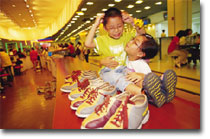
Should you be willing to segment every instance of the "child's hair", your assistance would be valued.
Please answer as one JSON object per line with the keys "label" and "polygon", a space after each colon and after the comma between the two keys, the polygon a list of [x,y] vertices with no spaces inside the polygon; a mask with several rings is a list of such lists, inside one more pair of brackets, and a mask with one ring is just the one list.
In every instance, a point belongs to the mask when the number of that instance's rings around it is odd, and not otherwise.
{"label": "child's hair", "polygon": [[105,15],[103,19],[103,24],[105,27],[108,21],[108,18],[111,17],[121,17],[122,19],[122,16],[121,11],[116,8],[109,8],[106,12],[105,10]]}
{"label": "child's hair", "polygon": [[145,56],[141,58],[144,59],[149,59],[153,58],[157,55],[158,51],[158,45],[152,36],[148,34],[143,34],[143,37],[144,35],[147,39],[147,40],[143,42],[141,48],[142,52],[146,53],[145,54]]}

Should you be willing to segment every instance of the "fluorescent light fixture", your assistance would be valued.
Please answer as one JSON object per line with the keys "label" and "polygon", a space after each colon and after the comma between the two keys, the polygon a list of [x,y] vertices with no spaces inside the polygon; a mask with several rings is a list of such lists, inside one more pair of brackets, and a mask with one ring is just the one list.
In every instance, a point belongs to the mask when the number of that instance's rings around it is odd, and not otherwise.
{"label": "fluorescent light fixture", "polygon": [[103,12],[107,11],[107,9],[102,9]]}
{"label": "fluorescent light fixture", "polygon": [[91,17],[90,20],[93,20],[95,18]]}
{"label": "fluorescent light fixture", "polygon": [[77,18],[72,18],[72,20],[77,20]]}
{"label": "fluorescent light fixture", "polygon": [[89,20],[87,21],[85,22],[87,23],[91,23],[91,21]]}
{"label": "fluorescent light fixture", "polygon": [[140,10],[136,10],[137,13],[143,12]]}
{"label": "fluorescent light fixture", "polygon": [[115,2],[121,2],[121,0],[115,0]]}
{"label": "fluorescent light fixture", "polygon": [[134,3],[139,4],[143,3],[143,1],[142,0],[138,0]]}
{"label": "fluorescent light fixture", "polygon": [[133,8],[135,6],[133,5],[128,5],[127,8]]}
{"label": "fluorescent light fixture", "polygon": [[84,13],[82,12],[77,12],[78,15],[84,15]]}
{"label": "fluorescent light fixture", "polygon": [[103,13],[97,13],[97,16],[103,15]]}
{"label": "fluorescent light fixture", "polygon": [[81,11],[87,11],[87,8],[82,8]]}
{"label": "fluorescent light fixture", "polygon": [[108,4],[109,7],[111,7],[115,6],[115,4]]}
{"label": "fluorescent light fixture", "polygon": [[93,5],[93,2],[88,2],[85,4],[89,5]]}
{"label": "fluorescent light fixture", "polygon": [[81,16],[77,15],[74,17],[78,18]]}
{"label": "fluorescent light fixture", "polygon": [[75,21],[71,21],[71,23],[75,23]]}
{"label": "fluorescent light fixture", "polygon": [[146,6],[146,7],[143,8],[147,10],[151,8],[150,6]]}
{"label": "fluorescent light fixture", "polygon": [[163,3],[161,2],[156,2],[155,5],[161,5]]}

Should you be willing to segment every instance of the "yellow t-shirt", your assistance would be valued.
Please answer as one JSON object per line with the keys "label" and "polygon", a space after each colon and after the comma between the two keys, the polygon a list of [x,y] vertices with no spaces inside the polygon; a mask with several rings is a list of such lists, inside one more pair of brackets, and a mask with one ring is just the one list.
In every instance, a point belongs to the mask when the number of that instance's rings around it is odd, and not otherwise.
{"label": "yellow t-shirt", "polygon": [[136,30],[132,30],[131,32],[123,32],[122,36],[118,39],[114,39],[108,36],[108,33],[107,35],[99,36],[93,40],[96,46],[96,48],[99,54],[103,56],[102,57],[114,56],[115,58],[113,59],[119,62],[119,65],[125,65],[126,55],[126,53],[124,49],[126,45],[132,38],[136,36]]}
{"label": "yellow t-shirt", "polygon": [[1,63],[0,67],[1,65],[3,68],[9,66],[13,65],[12,64],[12,63],[8,54],[4,52],[0,52],[0,57]]}

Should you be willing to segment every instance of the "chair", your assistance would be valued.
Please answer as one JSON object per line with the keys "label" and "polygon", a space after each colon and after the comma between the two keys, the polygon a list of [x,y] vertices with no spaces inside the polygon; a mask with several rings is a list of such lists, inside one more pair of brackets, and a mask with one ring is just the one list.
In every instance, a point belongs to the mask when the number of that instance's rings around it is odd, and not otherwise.
{"label": "chair", "polygon": [[10,75],[7,73],[5,73],[4,69],[0,68],[0,80],[1,84],[3,87],[7,85],[11,87],[12,86],[9,82],[8,79]]}

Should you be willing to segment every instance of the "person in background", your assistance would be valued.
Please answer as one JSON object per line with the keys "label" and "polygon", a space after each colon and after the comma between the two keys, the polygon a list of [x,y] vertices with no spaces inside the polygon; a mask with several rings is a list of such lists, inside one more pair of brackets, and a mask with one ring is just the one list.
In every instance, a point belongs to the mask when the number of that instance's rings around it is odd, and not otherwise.
{"label": "person in background", "polygon": [[185,30],[186,36],[188,36],[192,35],[192,29],[187,29]]}
{"label": "person in background", "polygon": [[38,53],[35,49],[34,51],[34,48],[31,48],[30,54],[30,58],[33,64],[33,69],[36,70],[36,67],[38,63]]}
{"label": "person in background", "polygon": [[84,48],[83,53],[86,61],[88,64],[88,58],[90,53],[90,49],[86,48]]}
{"label": "person in background", "polygon": [[165,30],[162,30],[161,37],[166,37]]}
{"label": "person in background", "polygon": [[18,57],[21,58],[26,58],[26,56],[23,52],[22,54],[20,47],[17,53]]}
{"label": "person in background", "polygon": [[185,31],[181,30],[180,30],[172,40],[170,44],[169,43],[168,52],[169,56],[178,57],[175,60],[175,66],[179,68],[182,66],[180,65],[184,65],[187,64],[188,60],[187,61],[188,52],[185,50],[183,50],[179,48],[180,42],[180,38],[186,35]]}
{"label": "person in background", "polygon": [[9,55],[12,63],[16,61],[13,51],[13,49],[10,49],[9,51]]}
{"label": "person in background", "polygon": [[0,54],[1,66],[6,72],[7,73],[9,74],[8,79],[8,81],[13,81],[13,76],[12,71],[11,67],[12,69],[12,63],[10,58],[8,54],[2,49],[0,49]]}
{"label": "person in background", "polygon": [[75,50],[72,42],[70,42],[68,46],[69,52],[69,56],[74,57],[75,57]]}

